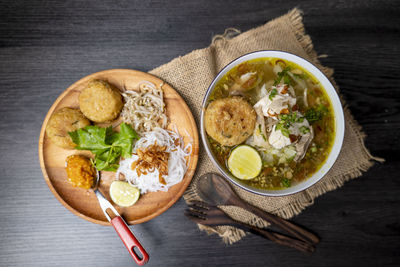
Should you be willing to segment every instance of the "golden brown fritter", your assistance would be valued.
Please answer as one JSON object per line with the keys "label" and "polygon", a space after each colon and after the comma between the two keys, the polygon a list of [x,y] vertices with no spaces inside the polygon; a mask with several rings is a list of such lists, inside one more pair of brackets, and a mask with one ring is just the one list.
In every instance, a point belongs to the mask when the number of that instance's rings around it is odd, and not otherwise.
{"label": "golden brown fritter", "polygon": [[118,89],[108,83],[104,81],[98,80],[92,80],[88,85],[79,95],[79,102],[80,108],[82,112],[86,117],[95,122],[106,122],[111,121],[117,118],[122,110],[123,104],[122,97]]}
{"label": "golden brown fritter", "polygon": [[90,125],[90,121],[77,109],[65,107],[53,113],[48,122],[46,129],[46,134],[54,144],[60,147],[68,149],[73,149],[76,145],[72,141],[71,137],[69,136],[68,132],[74,131],[85,126]]}
{"label": "golden brown fritter", "polygon": [[209,104],[205,112],[205,129],[210,136],[219,143],[226,146],[233,146],[243,142],[253,133],[256,121],[256,113],[252,106],[245,100],[241,97],[230,97],[228,98],[218,99]]}

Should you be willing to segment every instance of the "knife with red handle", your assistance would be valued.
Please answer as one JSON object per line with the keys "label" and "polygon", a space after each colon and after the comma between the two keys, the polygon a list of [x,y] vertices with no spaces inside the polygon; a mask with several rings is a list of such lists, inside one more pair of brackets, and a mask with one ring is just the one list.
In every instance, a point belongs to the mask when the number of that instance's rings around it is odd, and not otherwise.
{"label": "knife with red handle", "polygon": [[[134,235],[124,220],[117,211],[105,197],[96,189],[95,193],[99,201],[101,207],[106,217],[111,223],[131,255],[135,262],[139,265],[143,265],[147,263],[149,259],[149,255],[148,254],[141,244]],[[107,211],[109,208],[116,216],[112,220]]]}

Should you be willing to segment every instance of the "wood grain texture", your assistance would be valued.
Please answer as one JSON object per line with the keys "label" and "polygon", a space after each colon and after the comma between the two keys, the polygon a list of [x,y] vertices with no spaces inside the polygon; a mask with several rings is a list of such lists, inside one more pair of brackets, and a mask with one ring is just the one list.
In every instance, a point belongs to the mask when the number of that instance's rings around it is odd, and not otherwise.
{"label": "wood grain texture", "polygon": [[358,120],[367,136],[366,143],[372,154],[386,159],[385,164],[377,164],[360,178],[347,183],[341,188],[320,197],[294,220],[319,234],[322,239],[315,254],[309,256],[278,246],[258,237],[249,236],[232,246],[225,246],[218,237],[206,235],[184,216],[185,203],[181,198],[174,206],[154,220],[131,227],[151,256],[149,266],[398,266],[400,261],[398,250],[400,246],[400,183],[398,177],[400,169],[400,77],[400,4],[397,0],[301,1],[207,1],[203,0],[169,1],[93,1],[34,1],[6,0],[0,2],[0,156],[0,266],[125,266],[134,264],[113,229],[90,223],[72,214],[59,203],[47,187],[40,170],[37,147],[41,124],[48,110],[62,91],[75,81],[91,73],[106,69],[124,68],[148,71],[178,56],[208,45],[213,35],[222,33],[226,27],[235,27],[245,31],[283,14],[295,6],[303,9],[306,32],[312,36],[316,52],[330,56],[321,59],[324,65],[335,68],[334,76],[354,116]]}
{"label": "wood grain texture", "polygon": [[[106,81],[122,92],[128,90],[138,90],[139,84],[143,81],[151,82],[158,88],[163,90],[163,96],[166,107],[166,114],[168,118],[168,128],[172,130],[177,129],[186,145],[190,142],[192,149],[187,171],[181,182],[173,186],[166,192],[150,192],[142,195],[133,207],[123,207],[115,206],[120,215],[124,217],[128,224],[136,224],[145,222],[156,217],[173,205],[183,194],[190,182],[194,174],[198,159],[199,141],[196,124],[190,110],[182,98],[172,87],[153,75],[138,71],[126,69],[113,69],[98,72],[87,76],[75,82],[59,96],[50,109],[44,119],[39,139],[39,161],[45,179],[50,189],[59,201],[69,210],[73,213],[91,222],[103,225],[110,225],[103,212],[93,191],[74,187],[68,182],[65,167],[65,161],[68,156],[78,153],[91,158],[91,152],[63,149],[53,144],[45,133],[47,124],[53,113],[62,108],[67,107],[79,109],[79,95],[87,86],[89,82],[95,79]],[[109,193],[110,184],[116,179],[115,172],[107,172],[103,171],[100,175],[99,191],[112,203]],[[118,128],[123,119],[119,117],[111,123],[104,123],[99,126],[105,127],[111,125]]]}

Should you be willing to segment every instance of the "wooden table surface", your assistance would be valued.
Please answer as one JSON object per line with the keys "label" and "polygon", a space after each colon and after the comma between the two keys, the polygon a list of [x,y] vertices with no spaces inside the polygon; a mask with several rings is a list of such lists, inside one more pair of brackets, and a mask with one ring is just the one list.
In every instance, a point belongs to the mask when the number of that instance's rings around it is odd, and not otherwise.
{"label": "wooden table surface", "polygon": [[399,159],[400,143],[400,2],[371,0],[357,1],[202,1],[116,1],[27,1],[8,0],[0,2],[0,171],[0,266],[125,266],[134,264],[113,229],[88,222],[72,214],[55,199],[43,179],[38,160],[37,145],[41,124],[47,111],[60,93],[76,80],[96,71],[115,68],[126,68],[148,71],[178,56],[208,45],[213,35],[222,33],[226,27],[235,27],[244,31],[264,23],[296,6],[303,10],[306,29],[313,39],[316,51],[330,56],[321,60],[324,64],[335,69],[335,78],[353,114],[367,134],[366,144],[372,154],[386,159],[385,164],[377,164],[360,178],[346,183],[344,187],[320,197],[294,220],[318,233],[322,240],[316,252],[311,256],[277,245],[255,236],[249,236],[231,246],[226,246],[217,235],[208,236],[183,216],[185,204],[182,199],[162,215],[146,223],[132,227],[151,255],[149,266],[392,266],[400,265],[400,164]]}

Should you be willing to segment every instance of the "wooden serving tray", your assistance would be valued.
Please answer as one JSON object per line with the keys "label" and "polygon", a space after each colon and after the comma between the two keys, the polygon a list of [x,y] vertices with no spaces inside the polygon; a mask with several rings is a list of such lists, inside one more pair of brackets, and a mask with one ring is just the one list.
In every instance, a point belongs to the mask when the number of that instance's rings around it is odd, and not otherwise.
{"label": "wooden serving tray", "polygon": [[[67,175],[65,169],[65,160],[68,155],[77,154],[91,156],[90,152],[86,151],[62,149],[54,145],[45,134],[45,129],[50,116],[58,109],[65,107],[79,108],[78,96],[91,79],[99,79],[107,81],[121,90],[134,90],[140,81],[150,81],[158,87],[163,81],[152,75],[138,71],[126,69],[114,69],[94,73],[79,80],[72,85],[59,96],[46,115],[41,130],[39,141],[39,160],[44,177],[51,191],[62,204],[73,213],[91,222],[103,225],[110,225],[103,213],[93,191],[74,187],[67,181]],[[145,222],[161,214],[174,204],[182,195],[189,184],[194,174],[198,159],[199,144],[197,128],[192,113],[180,95],[168,84],[164,83],[162,87],[164,92],[164,100],[166,104],[166,111],[169,121],[169,125],[175,125],[185,142],[192,142],[193,148],[187,172],[181,182],[173,186],[166,192],[153,192],[142,195],[136,204],[126,208],[113,205],[129,224],[137,224]],[[101,177],[99,189],[107,199],[111,201],[109,194],[109,186],[115,178],[115,172],[101,172]],[[117,125],[122,119],[118,119],[113,125]]]}

